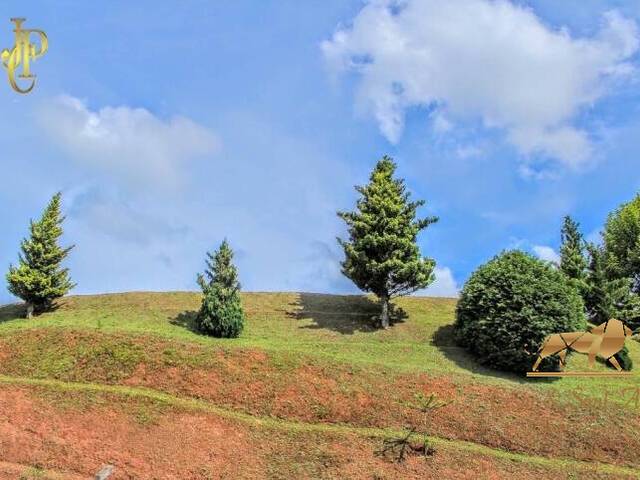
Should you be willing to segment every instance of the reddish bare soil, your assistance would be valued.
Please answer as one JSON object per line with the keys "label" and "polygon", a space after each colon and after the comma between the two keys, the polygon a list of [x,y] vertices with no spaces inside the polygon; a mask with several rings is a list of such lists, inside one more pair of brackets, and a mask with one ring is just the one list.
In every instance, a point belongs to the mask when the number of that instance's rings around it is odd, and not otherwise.
{"label": "reddish bare soil", "polygon": [[[288,432],[268,429],[251,429],[244,425],[208,414],[179,411],[165,407],[112,396],[58,393],[32,388],[4,386],[0,392],[0,478],[63,478],[69,480],[92,477],[103,464],[110,463],[117,467],[112,479],[180,479],[286,479],[344,478],[355,479],[478,479],[532,479],[559,478],[560,471],[440,447],[433,457],[425,458],[414,453],[401,465],[374,454],[380,441],[350,435]],[[21,469],[20,465],[30,465],[57,472],[57,475],[29,475],[30,469]],[[576,478],[624,478],[604,475],[589,470],[576,471]]]}
{"label": "reddish bare soil", "polygon": [[[344,423],[359,426],[386,427],[401,427],[408,424],[423,425],[426,431],[441,437],[470,441],[511,451],[640,466],[640,435],[640,418],[622,418],[616,410],[600,411],[573,408],[533,393],[469,383],[459,390],[448,378],[417,375],[378,379],[373,375],[366,378],[367,387],[357,386],[336,372],[329,379],[321,369],[307,366],[298,369],[286,378],[275,382],[253,377],[242,382],[224,382],[218,372],[184,369],[139,377],[134,375],[125,381],[128,385],[140,385],[178,394],[202,398],[256,415],[266,415],[309,422]],[[426,416],[415,408],[417,391],[427,396],[433,393],[452,403]]]}
{"label": "reddish bare soil", "polygon": [[[325,366],[299,358],[278,357],[254,350],[230,350],[158,340],[150,337],[132,337],[60,331],[52,341],[51,332],[32,332],[0,338],[0,353],[7,355],[0,365],[2,374],[57,378],[69,381],[86,381],[148,387],[178,395],[205,399],[215,404],[257,415],[309,422],[344,423],[356,426],[402,427],[408,424],[421,425],[433,435],[478,443],[511,451],[554,457],[564,457],[640,467],[640,417],[621,416],[616,409],[600,410],[561,404],[528,388],[503,388],[467,381],[458,385],[449,377],[436,377],[423,374],[394,374],[386,371],[335,365]],[[434,393],[442,400],[452,403],[427,417],[415,408],[417,392],[427,396]],[[70,361],[52,370],[50,364],[39,366],[39,358],[51,352],[65,352]],[[117,358],[106,354],[110,344],[128,346],[127,354]],[[35,350],[40,357],[31,354]]]}
{"label": "reddish bare soil", "polygon": [[71,408],[57,409],[21,388],[3,388],[0,397],[1,418],[0,423],[1,453],[3,460],[85,475],[85,479],[94,474],[107,462],[117,466],[117,472],[111,479],[156,478],[181,480],[187,478],[206,478],[206,471],[216,472],[218,478],[237,478],[241,464],[245,474],[254,474],[260,479],[261,465],[249,452],[247,430],[215,417],[194,413],[168,414],[155,424],[142,425],[130,414],[125,413],[127,401],[112,409],[106,406],[83,408],[78,413]]}

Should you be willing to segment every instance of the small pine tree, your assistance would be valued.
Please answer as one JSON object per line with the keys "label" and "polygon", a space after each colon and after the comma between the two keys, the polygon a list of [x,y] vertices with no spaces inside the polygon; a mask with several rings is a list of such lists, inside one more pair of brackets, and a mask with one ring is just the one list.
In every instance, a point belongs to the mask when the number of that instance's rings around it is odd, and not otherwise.
{"label": "small pine tree", "polygon": [[197,326],[200,331],[208,335],[224,338],[234,338],[239,336],[244,326],[244,314],[241,303],[240,292],[240,285],[238,281],[236,267],[232,264],[233,252],[225,239],[215,254],[207,253],[207,269],[204,275],[199,274],[197,279],[204,295],[201,307],[197,317]]}
{"label": "small pine tree", "polygon": [[579,224],[573,220],[570,216],[565,216],[561,234],[560,261],[560,269],[571,281],[578,289],[582,293],[584,292],[587,263],[585,256],[585,243],[579,229]]}
{"label": "small pine tree", "polygon": [[26,318],[31,318],[34,312],[41,313],[51,308],[54,301],[68,293],[75,285],[71,282],[67,268],[61,268],[61,264],[73,247],[61,248],[58,244],[58,240],[63,233],[62,225],[64,218],[60,213],[61,201],[61,193],[56,193],[44,211],[40,221],[30,221],[30,238],[22,240],[18,266],[10,265],[6,278],[9,291],[26,302],[27,309]]}
{"label": "small pine tree", "polygon": [[381,301],[382,311],[380,323],[383,329],[389,327],[389,303],[391,298],[408,294],[425,287],[433,282],[435,263],[432,259],[422,257],[416,242],[417,233],[438,220],[435,216],[416,220],[416,209],[426,203],[422,200],[411,202],[403,180],[393,178],[396,166],[391,158],[384,156],[374,168],[368,185],[355,187],[362,197],[357,201],[357,212],[338,212],[338,216],[346,222],[349,228],[349,241],[337,240],[343,248],[346,257],[342,264],[342,273],[349,278],[362,290],[374,293]]}

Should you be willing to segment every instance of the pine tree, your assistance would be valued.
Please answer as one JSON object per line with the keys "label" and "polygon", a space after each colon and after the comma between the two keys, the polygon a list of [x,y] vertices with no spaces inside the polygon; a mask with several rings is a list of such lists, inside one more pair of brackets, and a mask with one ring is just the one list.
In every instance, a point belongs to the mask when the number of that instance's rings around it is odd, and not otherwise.
{"label": "pine tree", "polygon": [[55,299],[62,297],[76,285],[71,282],[67,268],[61,268],[61,264],[73,247],[61,248],[58,244],[58,240],[63,233],[62,225],[64,218],[60,213],[61,201],[61,193],[56,193],[44,211],[40,221],[30,221],[30,238],[22,240],[18,266],[10,265],[9,270],[6,276],[9,291],[26,302],[27,310],[26,318],[31,318],[34,312],[40,313],[51,308]]}
{"label": "pine tree", "polygon": [[233,252],[225,239],[215,254],[207,253],[207,269],[204,275],[198,274],[198,282],[204,294],[201,307],[197,317],[197,325],[199,330],[205,334],[217,337],[228,338],[239,337],[244,325],[244,314],[241,303],[240,292],[240,285],[238,281],[236,267],[232,264]]}
{"label": "pine tree", "polygon": [[590,243],[587,247],[590,259],[586,279],[585,307],[592,323],[598,325],[612,318],[617,318],[627,323],[633,323],[634,316],[637,316],[637,296],[631,292],[632,279],[626,278],[612,278],[607,273],[606,251],[601,247]]}
{"label": "pine tree", "polygon": [[611,283],[606,274],[604,253],[601,247],[590,243],[587,247],[590,258],[587,276],[587,281],[588,289],[585,296],[585,306],[589,317],[592,323],[598,325],[613,317],[613,304]]}
{"label": "pine tree", "polygon": [[561,232],[560,265],[560,269],[568,278],[572,279],[573,282],[581,291],[584,287],[584,283],[586,274],[587,260],[584,253],[585,249],[585,243],[579,229],[579,224],[567,215],[564,219],[564,223]]}
{"label": "pine tree", "polygon": [[393,178],[396,166],[391,158],[385,156],[377,164],[371,174],[368,185],[355,187],[362,197],[357,201],[356,212],[338,212],[338,216],[348,224],[349,242],[338,238],[338,242],[344,248],[345,259],[342,263],[342,273],[353,281],[361,290],[374,293],[381,301],[381,328],[389,327],[389,302],[394,297],[409,294],[432,283],[434,278],[435,261],[421,256],[416,240],[417,234],[431,224],[438,222],[436,216],[416,220],[416,209],[426,203],[422,200],[411,202],[403,180]]}

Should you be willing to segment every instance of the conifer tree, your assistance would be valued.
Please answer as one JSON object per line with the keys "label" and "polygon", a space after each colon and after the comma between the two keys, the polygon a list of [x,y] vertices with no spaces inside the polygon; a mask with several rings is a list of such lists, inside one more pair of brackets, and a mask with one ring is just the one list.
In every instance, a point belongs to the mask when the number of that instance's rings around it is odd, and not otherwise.
{"label": "conifer tree", "polygon": [[72,289],[75,285],[71,282],[67,268],[61,268],[61,264],[73,247],[61,248],[58,244],[58,240],[63,233],[62,225],[64,218],[61,214],[61,193],[56,193],[44,211],[40,221],[30,221],[30,238],[21,242],[21,252],[17,268],[11,265],[6,276],[9,291],[26,302],[27,309],[26,318],[31,318],[34,312],[41,313],[51,308],[55,299],[62,297]]}
{"label": "conifer tree", "polygon": [[587,260],[585,257],[585,243],[582,235],[579,229],[579,224],[567,215],[564,219],[561,235],[560,262],[560,270],[570,278],[579,281],[583,281],[585,277],[587,265]]}
{"label": "conifer tree", "polygon": [[613,317],[614,301],[613,295],[617,288],[613,288],[612,282],[607,277],[605,269],[605,257],[602,248],[594,244],[590,244],[587,246],[590,258],[587,276],[588,289],[585,296],[585,306],[591,322],[597,325],[606,321]]}
{"label": "conifer tree", "polygon": [[374,293],[380,300],[382,309],[380,324],[383,329],[389,326],[389,302],[394,297],[409,294],[432,283],[434,279],[435,260],[421,256],[416,240],[418,233],[438,220],[435,216],[416,220],[416,209],[426,203],[422,200],[411,202],[403,180],[394,178],[396,165],[390,157],[384,156],[375,167],[366,186],[357,186],[356,189],[361,195],[354,212],[338,212],[338,216],[348,224],[349,241],[338,239],[345,252],[345,259],[342,263],[342,273],[353,281],[361,290]]}
{"label": "conifer tree", "polygon": [[628,278],[617,278],[609,276],[607,272],[607,262],[605,250],[601,247],[590,243],[587,247],[590,259],[586,279],[585,307],[592,323],[598,325],[612,318],[616,318],[623,321],[633,328],[636,326],[638,316],[640,316],[638,296],[631,291],[632,280]]}
{"label": "conifer tree", "polygon": [[238,281],[236,268],[233,264],[233,252],[225,239],[218,250],[213,254],[207,252],[207,269],[204,275],[198,274],[198,282],[204,294],[201,307],[197,317],[197,325],[199,330],[205,334],[217,337],[228,338],[239,337],[244,325],[244,314],[241,303],[240,292],[240,285]]}

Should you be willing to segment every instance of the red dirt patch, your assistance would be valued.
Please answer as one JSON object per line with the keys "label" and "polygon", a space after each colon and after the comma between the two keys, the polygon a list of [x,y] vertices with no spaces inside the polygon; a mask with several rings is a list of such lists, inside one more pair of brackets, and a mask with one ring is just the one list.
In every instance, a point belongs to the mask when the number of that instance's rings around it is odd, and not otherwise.
{"label": "red dirt patch", "polygon": [[[622,419],[616,411],[591,411],[565,405],[527,389],[509,389],[470,383],[459,389],[449,378],[431,377],[425,374],[381,377],[360,371],[356,379],[344,372],[335,371],[329,376],[323,369],[313,366],[300,367],[287,377],[255,368],[236,381],[232,378],[226,381],[224,372],[188,368],[154,373],[144,379],[129,378],[127,384],[156,388],[176,394],[206,399],[216,404],[262,416],[271,416],[308,422],[344,423],[360,426],[383,427],[401,427],[408,424],[420,425],[431,434],[447,438],[465,440],[511,451],[633,465],[640,465],[636,452],[640,450],[640,438],[632,432],[640,427],[639,418]],[[416,403],[415,395],[418,391],[428,396],[434,392],[439,399],[453,402],[438,411],[425,415],[411,406]]]}
{"label": "red dirt patch", "polygon": [[[565,478],[567,472],[562,469],[531,465],[451,448],[437,448],[433,456],[427,457],[417,454],[410,455],[401,464],[374,454],[380,447],[380,441],[349,435],[340,436],[312,434],[293,435],[277,432],[269,432],[268,442],[264,442],[269,448],[267,466],[267,472],[279,472],[272,478],[318,479],[363,479],[388,480],[405,479],[412,480],[435,479],[463,479],[474,480],[479,479],[496,480],[507,479],[532,480]],[[574,469],[575,478],[586,479],[631,478],[618,475],[607,475],[588,467]]]}
{"label": "red dirt patch", "polygon": [[[270,416],[308,422],[343,423],[360,426],[401,428],[408,424],[418,425],[431,434],[447,438],[470,441],[517,452],[639,466],[640,436],[640,420],[638,416],[621,416],[617,410],[580,407],[562,404],[527,387],[507,388],[466,381],[459,386],[449,377],[437,377],[424,374],[395,374],[379,368],[357,368],[339,364],[325,365],[300,356],[270,354],[254,349],[231,350],[159,340],[154,338],[107,335],[97,333],[56,331],[50,329],[42,332],[21,332],[0,339],[0,351],[9,355],[10,360],[0,364],[0,374],[48,377],[69,381],[87,381],[148,387],[178,395],[205,399],[215,404],[261,416]],[[451,404],[426,416],[414,407],[416,393],[434,394]],[[52,371],[50,363],[40,364],[42,357],[57,360],[63,356],[68,360]],[[118,354],[112,354],[105,346],[112,345]]]}
{"label": "red dirt patch", "polygon": [[81,412],[57,409],[30,395],[26,389],[3,387],[0,397],[0,456],[6,461],[40,466],[60,471],[69,471],[91,477],[107,462],[116,466],[116,472],[110,479],[156,478],[181,480],[186,478],[207,479],[207,471],[215,472],[216,478],[237,478],[239,465],[243,464],[252,466],[249,470],[260,477],[260,465],[252,455],[246,430],[214,416],[195,413],[166,413],[157,424],[141,425],[117,408],[91,407]]}
{"label": "red dirt patch", "polygon": [[[330,479],[348,478],[355,480],[477,478],[530,480],[544,478],[559,478],[561,472],[545,468],[457,450],[450,447],[438,448],[433,457],[410,456],[401,464],[391,462],[374,454],[381,442],[351,434],[295,433],[270,429],[250,429],[245,425],[223,419],[211,414],[186,412],[110,395],[89,395],[74,393],[71,403],[66,403],[71,395],[33,388],[8,386],[0,390],[0,478],[16,480],[21,465],[34,465],[64,473],[56,478],[71,480],[88,479],[106,462],[117,466],[112,479],[166,480],[251,479],[261,478]],[[151,409],[158,416],[154,422],[141,424],[136,418],[135,411],[141,408]],[[621,478],[583,470],[575,472],[581,479]]]}

